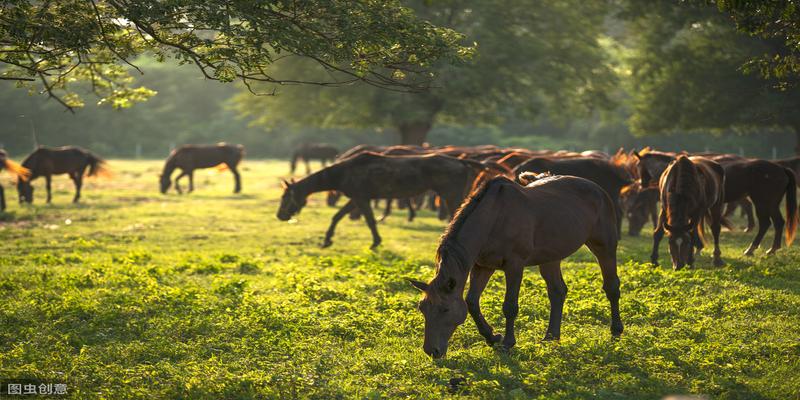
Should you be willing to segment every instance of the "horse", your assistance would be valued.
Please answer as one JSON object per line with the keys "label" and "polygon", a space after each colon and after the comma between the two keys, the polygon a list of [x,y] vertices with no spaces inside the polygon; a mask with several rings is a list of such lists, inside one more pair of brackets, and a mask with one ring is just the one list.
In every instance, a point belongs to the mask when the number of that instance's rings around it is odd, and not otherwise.
{"label": "horse", "polygon": [[620,196],[622,210],[628,221],[628,235],[634,237],[638,237],[641,231],[648,220],[652,222],[654,229],[657,227],[658,213],[658,201],[659,193],[657,188],[651,187],[642,187],[639,182],[635,182],[621,189]]}
{"label": "horse", "polygon": [[336,163],[295,182],[283,181],[284,191],[277,214],[278,220],[287,221],[304,207],[309,195],[316,192],[336,190],[349,197],[349,201],[335,214],[325,235],[322,247],[331,246],[335,228],[341,218],[356,208],[360,209],[373,236],[372,248],[379,246],[382,240],[377,230],[375,218],[369,203],[372,199],[401,198],[409,198],[430,190],[437,192],[442,198],[449,209],[455,210],[464,198],[477,172],[487,167],[475,161],[457,159],[452,157],[435,154],[420,156],[387,156],[375,153],[365,152]]}
{"label": "horse", "polygon": [[518,176],[523,172],[548,172],[558,175],[570,175],[585,178],[597,184],[607,192],[616,206],[617,214],[617,233],[621,233],[622,210],[619,198],[621,189],[633,182],[624,169],[618,167],[606,160],[579,156],[575,157],[569,156],[567,158],[549,157],[536,157],[519,164],[514,170],[514,175]]}
{"label": "horse", "polygon": [[[4,169],[17,176],[17,180],[27,180],[30,176],[30,171],[20,165],[9,159],[6,151],[0,148],[0,173]],[[6,204],[3,185],[0,185],[0,211],[4,211],[6,208]]]}
{"label": "horse", "polygon": [[325,167],[327,162],[333,162],[336,160],[339,150],[335,147],[329,144],[323,143],[303,143],[295,148],[290,164],[291,174],[294,174],[296,169],[297,160],[301,158],[304,162],[306,167],[306,174],[310,174],[311,170],[309,160],[320,160],[323,168]]}
{"label": "horse", "polygon": [[[725,169],[725,194],[726,202],[735,202],[739,204],[749,197],[755,210],[758,221],[758,230],[751,244],[745,251],[744,255],[752,255],[759,246],[770,225],[774,226],[775,236],[771,247],[766,253],[771,254],[781,248],[781,234],[784,229],[787,245],[792,244],[797,228],[798,218],[796,192],[796,177],[793,171],[780,165],[766,160],[723,157],[710,157],[719,163]],[[780,204],[783,197],[785,197],[786,219],[781,215]],[[746,213],[748,208],[745,203],[744,208]]]}
{"label": "horse", "polygon": [[[459,210],[442,237],[436,253],[436,274],[429,283],[411,280],[412,285],[424,293],[418,307],[425,319],[423,351],[436,359],[446,355],[449,340],[456,328],[464,322],[468,312],[488,345],[499,343],[508,350],[516,344],[514,325],[518,312],[519,292],[525,266],[539,265],[539,271],[546,283],[550,306],[550,317],[544,340],[558,340],[567,288],[562,276],[560,262],[585,244],[597,259],[602,273],[604,290],[611,307],[611,334],[617,337],[624,331],[619,312],[620,283],[617,273],[616,251],[618,242],[615,203],[604,190],[589,180],[571,176],[550,176],[530,182],[525,173],[520,179],[528,185],[524,187],[505,177],[495,177],[473,193]],[[481,313],[480,297],[493,273],[498,270],[504,271],[506,282],[505,300],[502,307],[505,320],[505,336],[495,333]],[[463,295],[468,275],[470,285],[465,299]]]}
{"label": "horse", "polygon": [[217,166],[220,170],[229,169],[233,175],[235,184],[234,193],[241,193],[241,179],[237,167],[244,156],[245,151],[243,145],[234,145],[223,143],[219,143],[215,145],[184,145],[173,150],[167,158],[162,172],[159,176],[161,193],[166,194],[172,182],[171,175],[175,169],[181,169],[181,173],[175,178],[175,188],[179,195],[183,193],[178,180],[187,175],[189,179],[189,194],[194,190],[193,175],[194,170],[209,168]]}
{"label": "horse", "polygon": [[680,270],[686,265],[693,268],[694,260],[694,248],[698,246],[698,253],[703,245],[703,220],[709,218],[714,242],[713,262],[715,266],[724,265],[719,246],[719,234],[721,229],[722,213],[724,203],[725,171],[721,165],[704,157],[690,157],[680,155],[668,165],[659,180],[659,194],[662,205],[657,227],[654,232],[651,259],[652,264],[658,265],[658,248],[665,231],[670,232],[669,249],[674,270]]}
{"label": "horse", "polygon": [[52,175],[67,174],[74,183],[75,187],[75,194],[72,203],[77,203],[80,198],[84,174],[89,167],[87,176],[101,176],[110,174],[103,159],[87,150],[73,146],[67,146],[55,148],[40,146],[22,161],[22,166],[30,171],[30,178],[17,180],[17,187],[20,203],[32,203],[34,190],[30,182],[41,176],[45,178],[47,194],[46,202],[50,204],[52,199],[51,186]]}
{"label": "horse", "polygon": [[[736,206],[741,206],[748,216],[748,227],[752,227],[749,198],[755,208],[758,221],[758,230],[753,240],[743,254],[752,255],[759,246],[767,230],[773,225],[776,233],[773,243],[767,254],[772,254],[781,247],[780,231],[786,229],[785,233],[787,244],[791,244],[796,232],[798,216],[796,194],[796,178],[794,172],[770,161],[745,158],[737,155],[723,154],[709,154],[708,157],[721,165],[725,172],[724,189],[728,209],[723,215],[722,223],[732,229],[732,226],[725,217],[731,214]],[[642,178],[642,184],[648,184],[644,181],[658,175],[660,167],[668,160],[676,158],[670,153],[650,151],[639,156],[639,168]],[[787,224],[780,212],[781,199],[785,196],[786,202],[786,214]]]}

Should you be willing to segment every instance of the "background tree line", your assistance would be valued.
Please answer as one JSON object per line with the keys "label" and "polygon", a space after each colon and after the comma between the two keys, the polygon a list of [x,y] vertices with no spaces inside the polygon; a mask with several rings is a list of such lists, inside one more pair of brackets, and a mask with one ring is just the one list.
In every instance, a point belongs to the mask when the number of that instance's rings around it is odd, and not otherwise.
{"label": "background tree line", "polygon": [[[193,67],[157,62],[152,55],[141,55],[133,63],[146,74],[134,78],[133,83],[159,92],[147,101],[127,109],[89,105],[70,116],[60,104],[5,83],[0,88],[2,100],[0,142],[14,154],[26,153],[32,146],[32,128],[41,144],[79,144],[111,157],[162,157],[176,144],[225,141],[245,144],[251,157],[286,156],[295,144],[307,140],[331,142],[343,148],[359,143],[495,144],[536,148],[561,148],[614,150],[617,146],[640,147],[646,144],[669,150],[714,150],[769,157],[775,147],[780,157],[792,154],[800,128],[800,116],[792,110],[798,105],[794,52],[782,31],[769,24],[773,15],[793,17],[793,9],[759,8],[762,19],[743,18],[749,10],[737,2],[713,4],[703,1],[499,0],[488,2],[451,0],[428,2],[404,1],[421,19],[463,34],[462,48],[475,48],[474,55],[464,62],[433,58],[425,67],[436,77],[428,91],[396,91],[367,84],[330,87],[315,85],[278,86],[276,96],[254,96],[249,92],[276,90],[270,83],[226,84],[207,80]],[[264,73],[288,80],[324,81],[331,71],[313,59],[298,57],[270,65]],[[89,89],[88,83],[72,85],[76,92]]]}

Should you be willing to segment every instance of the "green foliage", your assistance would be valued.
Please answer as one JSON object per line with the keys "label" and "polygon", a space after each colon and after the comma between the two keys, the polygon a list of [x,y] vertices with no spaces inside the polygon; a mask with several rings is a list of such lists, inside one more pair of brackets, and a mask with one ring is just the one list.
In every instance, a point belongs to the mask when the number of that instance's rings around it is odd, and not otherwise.
{"label": "green foliage", "polygon": [[779,81],[743,71],[742,66],[750,59],[772,51],[773,43],[740,33],[728,17],[704,2],[688,2],[681,4],[666,0],[657,2],[632,0],[626,2],[626,7],[622,15],[629,23],[630,46],[634,49],[627,61],[630,66],[629,92],[631,96],[631,129],[638,134],[690,130],[720,130],[733,128],[742,132],[792,128],[800,133],[800,120],[793,106],[799,99],[797,90],[784,90]]}
{"label": "green foliage", "polygon": [[[417,79],[429,64],[440,62],[447,63],[463,59],[471,50],[456,43],[462,38],[458,33],[420,20],[397,0],[315,1],[286,3],[278,1],[258,2],[234,2],[222,0],[163,1],[75,0],[47,1],[13,0],[3,2],[0,11],[0,77],[5,80],[15,80],[32,90],[43,90],[70,110],[84,104],[73,88],[76,82],[85,82],[102,101],[116,107],[126,107],[155,94],[142,88],[130,89],[129,60],[145,54],[152,54],[159,60],[171,59],[181,64],[194,64],[205,78],[226,82],[240,80],[247,85],[253,82],[274,83],[311,83],[335,86],[360,82],[380,87],[401,90],[416,90],[427,85],[428,78]],[[264,70],[281,59],[307,58],[330,73],[319,80],[288,79]]]}
{"label": "green foliage", "polygon": [[[776,256],[740,256],[752,234],[722,232],[722,251],[728,266],[713,269],[708,253],[699,257],[697,269],[678,272],[642,263],[648,257],[650,238],[623,238],[620,245],[621,311],[626,330],[619,340],[610,339],[608,303],[602,291],[600,270],[589,252],[582,249],[562,265],[568,290],[561,342],[541,342],[549,309],[545,286],[534,267],[523,278],[516,348],[508,353],[487,347],[470,320],[456,331],[447,359],[433,362],[421,351],[423,319],[415,307],[420,295],[405,278],[428,280],[434,275],[433,254],[444,224],[426,210],[412,224],[396,213],[380,226],[385,245],[377,252],[367,251],[371,236],[362,221],[342,221],[331,249],[317,247],[334,210],[325,206],[323,195],[313,195],[296,224],[279,223],[274,216],[280,194],[279,177],[286,169],[285,162],[244,162],[244,195],[230,195],[230,175],[211,170],[198,173],[195,194],[160,196],[155,175],[161,163],[112,161],[116,180],[87,180],[82,205],[69,205],[71,183],[63,176],[54,178],[54,205],[10,206],[7,220],[0,225],[0,348],[0,374],[6,379],[32,378],[68,384],[68,399],[169,398],[206,399],[237,398],[423,398],[658,399],[670,394],[700,394],[717,399],[782,399],[796,397],[800,376],[800,285],[796,261],[800,253],[796,247],[781,250]],[[496,328],[502,327],[503,278],[498,273],[490,282],[483,300],[485,315]],[[453,391],[447,383],[453,378],[466,379]]]}
{"label": "green foliage", "polygon": [[[615,77],[610,68],[606,53],[598,41],[603,31],[602,23],[606,12],[606,1],[550,1],[504,0],[493,2],[477,1],[455,2],[416,2],[414,7],[418,14],[436,24],[450,27],[466,35],[466,40],[477,43],[477,52],[471,62],[455,65],[439,63],[432,66],[440,78],[430,90],[423,93],[395,93],[362,86],[326,90],[310,87],[290,87],[281,91],[279,96],[255,98],[243,94],[237,100],[237,109],[244,115],[252,117],[257,124],[268,126],[376,127],[398,129],[404,143],[421,143],[433,123],[492,124],[515,118],[531,120],[543,114],[568,119],[613,106],[607,93],[615,87]],[[274,73],[298,76],[325,76],[325,71],[314,64],[301,59],[296,62],[273,68]]]}

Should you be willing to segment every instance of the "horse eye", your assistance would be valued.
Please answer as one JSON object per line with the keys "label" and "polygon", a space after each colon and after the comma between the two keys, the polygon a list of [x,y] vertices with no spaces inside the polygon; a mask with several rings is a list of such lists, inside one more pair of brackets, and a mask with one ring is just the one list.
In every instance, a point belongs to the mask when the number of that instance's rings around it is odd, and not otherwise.
{"label": "horse eye", "polygon": [[444,308],[440,311],[443,313],[445,313],[449,312],[449,309],[448,308]]}

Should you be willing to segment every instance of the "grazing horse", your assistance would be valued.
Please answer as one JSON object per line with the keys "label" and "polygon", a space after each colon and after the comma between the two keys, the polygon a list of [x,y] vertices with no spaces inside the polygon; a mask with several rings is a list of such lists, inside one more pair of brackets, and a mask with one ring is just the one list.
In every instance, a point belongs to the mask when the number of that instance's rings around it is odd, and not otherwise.
{"label": "grazing horse", "polygon": [[[0,148],[0,172],[5,169],[13,174],[17,175],[17,180],[27,180],[30,176],[30,171],[27,169],[9,159],[8,159],[6,151]],[[4,193],[4,188],[0,184],[0,211],[4,211],[6,208],[6,203]]]}
{"label": "grazing horse", "polygon": [[316,192],[336,190],[351,198],[334,216],[328,229],[322,247],[331,246],[336,224],[347,214],[356,208],[360,209],[372,234],[373,239],[372,248],[378,247],[382,240],[377,230],[375,218],[369,203],[372,199],[409,198],[432,189],[441,196],[449,209],[455,210],[464,198],[476,174],[487,167],[478,162],[434,154],[419,156],[388,156],[367,152],[345,159],[308,176],[296,182],[283,182],[284,191],[277,214],[278,220],[287,221],[305,206],[307,197]]}
{"label": "grazing horse", "polygon": [[622,211],[620,201],[620,192],[622,188],[632,183],[632,181],[625,170],[606,160],[595,158],[587,158],[579,156],[574,158],[535,157],[520,164],[513,170],[516,177],[523,172],[534,172],[538,173],[547,172],[558,175],[570,175],[585,178],[597,184],[607,192],[615,205],[617,212],[617,232],[621,234],[621,227]]}
{"label": "grazing horse", "polygon": [[659,184],[659,193],[662,205],[657,227],[653,236],[653,247],[651,255],[651,262],[658,266],[658,247],[665,230],[670,233],[669,248],[672,259],[673,269],[678,270],[687,265],[691,268],[694,263],[694,247],[702,248],[703,222],[705,218],[709,219],[714,241],[713,261],[715,266],[723,265],[719,243],[719,239],[724,201],[724,190],[725,172],[722,166],[714,161],[701,157],[688,157],[680,154],[666,169],[660,177]]}
{"label": "grazing horse", "polygon": [[[546,283],[551,309],[545,340],[559,340],[563,307],[567,291],[560,267],[561,260],[572,254],[585,244],[597,259],[602,273],[604,290],[611,306],[611,333],[615,336],[622,334],[623,328],[619,313],[620,282],[617,273],[616,253],[617,241],[615,204],[603,189],[586,179],[569,176],[547,176],[523,187],[505,177],[495,177],[475,192],[462,206],[442,237],[436,255],[436,276],[428,283],[410,281],[425,294],[418,307],[425,319],[423,351],[437,359],[446,354],[449,340],[456,328],[464,322],[468,313],[472,316],[479,332],[490,345],[501,343],[507,349],[516,344],[514,325],[518,312],[519,292],[525,266],[539,265],[539,271]],[[505,318],[505,337],[495,333],[480,311],[480,296],[496,269],[505,273],[506,289],[503,311]],[[465,300],[463,295],[468,275],[470,286]],[[530,179],[523,175],[522,180],[526,182]]]}
{"label": "grazing horse", "polygon": [[[755,208],[758,221],[758,231],[751,244],[745,251],[745,255],[751,255],[759,246],[767,230],[773,224],[776,233],[773,243],[767,254],[772,254],[781,247],[781,232],[785,227],[786,244],[791,244],[795,234],[797,223],[796,177],[792,171],[777,164],[766,160],[750,159],[730,154],[712,155],[708,157],[721,165],[725,172],[724,188],[725,200],[729,208],[723,216],[723,223],[732,228],[724,217],[732,213],[735,206],[740,205],[749,215],[750,203],[746,200],[749,198]],[[665,161],[676,157],[670,153],[648,152],[639,156],[639,168],[642,178],[642,184],[646,184],[644,180],[659,176],[659,170]],[[785,196],[786,202],[786,222],[780,212],[781,198]],[[748,227],[752,226],[751,217],[748,215]]]}
{"label": "grazing horse", "polygon": [[41,176],[45,178],[47,194],[47,203],[51,203],[52,196],[51,191],[51,181],[52,175],[67,174],[74,183],[76,191],[72,203],[77,203],[80,198],[83,178],[88,166],[89,170],[87,176],[109,175],[103,159],[84,149],[72,146],[53,148],[40,146],[23,160],[22,166],[30,171],[30,179],[18,179],[17,186],[20,202],[32,203],[34,190],[30,182]]}
{"label": "grazing horse", "polygon": [[193,181],[193,170],[209,168],[217,166],[220,170],[229,169],[234,177],[235,184],[234,193],[239,193],[241,189],[241,179],[237,167],[244,155],[244,147],[240,145],[232,145],[224,143],[219,143],[215,145],[184,145],[172,151],[166,161],[160,179],[160,190],[163,195],[167,192],[171,184],[171,175],[175,169],[181,169],[181,173],[175,178],[175,188],[178,193],[183,193],[178,180],[187,175],[189,179],[189,194],[194,190]]}
{"label": "grazing horse", "polygon": [[654,229],[657,227],[658,215],[658,202],[659,192],[657,188],[653,187],[642,187],[639,182],[636,182],[623,188],[620,193],[622,209],[629,222],[628,225],[628,232],[629,236],[638,237],[648,219],[652,222]]}
{"label": "grazing horse", "polygon": [[304,162],[306,167],[306,174],[310,174],[311,170],[309,160],[320,160],[323,169],[328,161],[332,163],[336,160],[339,150],[330,144],[320,143],[304,143],[295,148],[290,164],[291,174],[295,173],[297,161],[301,158]]}

